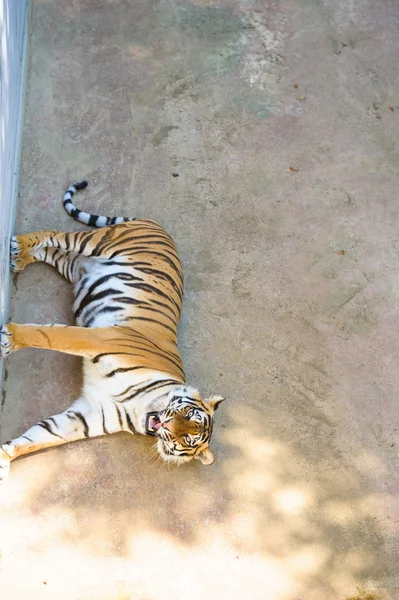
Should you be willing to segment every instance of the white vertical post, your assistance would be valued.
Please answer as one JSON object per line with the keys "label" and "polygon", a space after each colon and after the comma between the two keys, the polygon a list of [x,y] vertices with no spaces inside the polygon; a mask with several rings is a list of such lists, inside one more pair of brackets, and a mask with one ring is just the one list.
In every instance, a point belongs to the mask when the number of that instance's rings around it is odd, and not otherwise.
{"label": "white vertical post", "polygon": [[[25,73],[25,62],[29,0],[0,0],[0,323],[4,322],[8,317],[9,283],[9,248],[10,238],[14,226],[17,192],[21,136],[23,96]],[[0,384],[2,379],[3,364],[0,360]]]}

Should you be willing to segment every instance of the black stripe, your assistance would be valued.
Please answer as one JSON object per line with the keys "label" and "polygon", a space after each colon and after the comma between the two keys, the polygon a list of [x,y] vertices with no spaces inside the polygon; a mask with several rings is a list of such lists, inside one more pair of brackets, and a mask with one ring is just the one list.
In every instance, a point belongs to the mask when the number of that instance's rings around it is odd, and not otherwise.
{"label": "black stripe", "polygon": [[104,263],[102,263],[106,266],[119,266],[123,267],[134,268],[134,262],[128,261],[124,262],[120,261],[110,260],[105,257],[103,257],[104,259]]}
{"label": "black stripe", "polygon": [[192,397],[180,396],[175,396],[171,399],[174,400],[178,400],[179,405],[180,404],[185,401],[188,405],[193,406],[205,408],[205,407],[202,401],[198,399],[190,398]]}
{"label": "black stripe", "polygon": [[161,322],[154,319],[142,317],[132,316],[128,317],[125,317],[124,320],[135,321],[144,321],[154,323],[165,328],[170,331],[174,334],[176,334],[176,328],[173,328]]}
{"label": "black stripe", "polygon": [[[166,383],[168,384],[163,383],[165,384],[154,386],[145,386],[145,387],[138,390],[131,394],[127,397],[120,401],[123,403],[133,399],[134,398],[141,393],[147,393],[167,386],[174,385],[173,383]],[[181,385],[181,382],[176,381],[175,384],[177,385]],[[169,380],[172,381],[174,380]]]}
{"label": "black stripe", "polygon": [[[110,273],[101,277],[91,284],[86,293],[85,298],[91,295],[95,289],[113,277],[118,277],[119,274]],[[142,279],[133,276],[131,277],[139,281],[142,281]],[[83,302],[83,299],[80,301]]]}
{"label": "black stripe", "polygon": [[70,214],[74,219],[79,220],[79,216],[83,211],[75,207],[70,211]]}
{"label": "black stripe", "polygon": [[174,299],[172,298],[167,294],[163,292],[159,289],[151,285],[144,283],[126,283],[126,285],[132,288],[136,289],[140,289],[144,291],[158,295],[172,302],[179,312],[179,315],[181,309]]}
{"label": "black stripe", "polygon": [[97,287],[101,285],[110,279],[113,275],[112,274],[108,274],[103,276],[98,279],[89,287],[87,291],[87,295],[90,295],[96,288]]}
{"label": "black stripe", "polygon": [[79,254],[76,254],[73,258],[69,260],[68,265],[69,263],[69,279],[72,283],[73,281],[73,272],[76,261],[79,257]]}
{"label": "black stripe", "polygon": [[[148,353],[166,360],[172,364],[181,371],[184,379],[184,373],[183,371],[180,357],[172,352],[164,350],[157,346],[149,340],[147,340],[151,346],[153,346],[159,350],[158,352],[153,349],[145,345],[144,346],[140,345],[136,342],[132,344],[122,345],[129,349],[140,350],[144,352]],[[142,344],[146,340],[139,340]],[[120,340],[114,340],[118,342]]]}
{"label": "black stripe", "polygon": [[52,346],[50,338],[48,334],[42,329],[37,333],[41,334],[46,341],[48,345],[48,349],[51,349]]}
{"label": "black stripe", "polygon": [[[158,239],[159,240],[149,242],[150,245],[154,245],[153,244],[166,246],[170,248],[176,253],[176,247],[172,238],[166,234],[164,235],[163,236],[161,232],[157,232],[153,235],[145,236],[143,236],[142,235],[143,239],[150,237],[157,237]],[[136,235],[136,240],[141,238],[137,237]]]}
{"label": "black stripe", "polygon": [[90,215],[90,216],[88,224],[90,226],[97,226],[97,221],[99,217],[99,216],[91,214]]}
{"label": "black stripe", "polygon": [[[171,255],[178,260],[176,248],[174,244],[168,240],[161,240],[157,239],[149,241],[147,246],[134,246],[134,241],[139,236],[135,236],[131,238],[132,245],[127,248],[128,251],[133,253],[137,251],[151,252],[151,248],[155,246],[163,246],[165,252],[169,255]],[[113,243],[113,247],[117,247],[117,243]],[[165,256],[163,253],[159,253],[160,256]],[[152,236],[156,238],[160,236],[154,235]],[[112,254],[109,258],[113,258]],[[130,238],[125,238],[126,241]],[[116,253],[120,253],[117,250]],[[109,251],[108,247],[106,250]]]}
{"label": "black stripe", "polygon": [[[143,281],[143,279],[139,277],[135,276],[130,273],[126,272],[117,272],[119,273],[114,273],[114,276],[123,281]],[[108,264],[106,263],[105,263],[106,265]]]}
{"label": "black stripe", "polygon": [[119,424],[121,429],[123,429],[123,422],[121,410],[117,403],[116,405],[115,403],[115,407],[117,412]]}
{"label": "black stripe", "polygon": [[[95,289],[113,277],[113,275],[112,274],[108,274],[103,276],[98,279],[92,284],[90,286],[86,292],[85,296],[80,300],[81,304],[87,296],[90,296]],[[76,294],[76,300],[83,289],[84,288],[83,281],[87,283],[89,278],[88,277],[83,280],[78,292]]]}
{"label": "black stripe", "polygon": [[[179,266],[180,266],[176,251],[172,252],[165,248],[163,252],[158,252],[150,249],[155,245],[165,245],[160,242],[151,242],[151,246],[145,247],[133,247],[128,249],[129,251],[122,255],[130,256],[134,256],[138,254],[147,254],[155,255],[159,257],[168,264],[181,276],[178,268],[175,263],[170,257],[174,258]],[[121,253],[117,250],[109,256],[109,260],[113,258]]]}
{"label": "black stripe", "polygon": [[155,299],[151,298],[151,303],[164,308],[168,310],[176,317],[176,314],[171,306],[164,303]]}
{"label": "black stripe", "polygon": [[168,274],[162,271],[156,269],[148,268],[143,268],[135,267],[136,269],[137,270],[153,276],[159,277],[168,281],[179,295],[181,297],[183,293],[182,289],[178,287],[175,280]]}
{"label": "black stripe", "polygon": [[161,350],[158,352],[154,350],[147,347],[141,348],[140,346],[136,346],[136,349],[141,349],[165,360],[173,364],[175,367],[179,369],[184,377],[184,372],[183,372],[181,360],[179,356],[175,355],[171,352]]}
{"label": "black stripe", "polygon": [[80,421],[83,426],[84,430],[84,437],[89,437],[89,429],[88,424],[85,418],[82,414],[82,413],[75,411],[68,411],[71,413]]}
{"label": "black stripe", "polygon": [[[164,380],[152,382],[144,386],[137,389],[129,398],[130,399],[141,393],[147,392],[156,389],[170,385],[176,384],[177,385],[183,385],[179,381],[171,379],[167,379],[169,380]],[[114,398],[118,397],[123,396],[129,392],[133,388],[137,387],[137,383],[136,385],[132,385],[127,388],[121,393],[116,396],[114,394]],[[122,400],[125,401],[127,400]]]}
{"label": "black stripe", "polygon": [[[137,232],[142,231],[147,232],[152,231],[155,233],[152,235],[159,235],[164,231],[160,226],[152,227],[146,222],[141,221],[145,224],[141,225],[135,223],[134,227],[127,226],[121,227],[118,231],[118,240],[125,239],[129,236],[131,236],[133,230],[137,235]],[[115,234],[115,230],[110,230],[107,235],[107,238],[100,242],[99,246],[96,250],[101,254],[104,250],[107,243],[112,244],[115,240],[114,238]]]}
{"label": "black stripe", "polygon": [[84,321],[83,322],[83,326],[86,327],[90,328],[95,320],[100,314],[111,313],[123,310],[121,307],[116,307],[108,306],[110,307],[105,307],[96,311],[88,320],[86,320],[90,315],[92,313],[89,313]]}
{"label": "black stripe", "polygon": [[145,366],[134,366],[136,367],[132,367],[120,368],[116,369],[105,375],[106,378],[109,378],[114,376],[115,374],[127,372],[142,369],[149,369],[149,367]]}
{"label": "black stripe", "polygon": [[[174,396],[171,401],[177,401],[177,404],[181,405],[184,401],[188,406],[197,408],[201,406],[199,402],[193,399],[189,399],[184,397]],[[173,412],[175,410],[173,409],[169,409]]]}
{"label": "black stripe", "polygon": [[[172,310],[173,319],[170,315],[165,314],[165,312],[159,309],[148,306],[146,303],[139,302],[135,302],[131,303],[129,302],[125,302],[123,303],[136,304],[144,304],[144,306],[138,307],[142,310],[152,312],[162,316],[164,318],[171,322],[176,328],[177,326],[177,322],[176,315],[175,315]],[[116,298],[115,301],[119,302],[123,302],[124,301],[120,298]],[[128,318],[131,319],[136,318],[132,316]]]}
{"label": "black stripe", "polygon": [[[93,251],[93,256],[101,256],[105,258],[104,254],[109,244],[112,244],[113,238],[115,234],[115,230],[110,228],[111,229],[108,229],[99,242],[98,242]],[[118,237],[123,234],[120,231]]]}
{"label": "black stripe", "polygon": [[78,318],[82,313],[86,306],[95,301],[100,300],[111,295],[121,294],[120,290],[114,288],[110,288],[99,292],[96,294],[87,294],[81,301],[79,306],[75,312],[75,318]]}
{"label": "black stripe", "polygon": [[[162,353],[162,355],[166,355],[171,356],[180,362],[180,358],[179,355],[174,353],[170,351],[165,350],[159,346],[154,342],[148,338],[143,334],[137,331],[126,331],[127,328],[123,326],[117,326],[116,329],[120,328],[125,335],[128,333],[134,334],[130,336],[135,338],[139,337],[141,342],[141,343],[145,343],[149,344],[154,347]],[[184,371],[179,363],[179,368],[184,376]]]}
{"label": "black stripe", "polygon": [[[131,389],[140,387],[141,383],[137,383],[132,385],[131,385],[122,392],[118,394],[114,395],[111,396],[114,398],[119,398],[124,395],[131,390]],[[149,378],[142,383],[146,383],[147,381],[151,381]],[[119,402],[119,400],[116,400],[116,402]]]}
{"label": "black stripe", "polygon": [[[180,262],[178,257],[176,248],[173,242],[165,241],[158,240],[149,242],[147,246],[132,247],[132,252],[141,251],[148,252],[148,254],[157,254],[165,259],[164,251],[167,256],[172,256],[177,262],[180,266]],[[160,252],[152,251],[153,246],[164,246],[163,252],[159,251]]]}
{"label": "black stripe", "polygon": [[146,308],[149,306],[148,303],[142,300],[138,300],[132,297],[120,296],[114,299],[118,302],[120,303],[134,305],[141,305],[144,311],[145,310],[150,310],[150,308]]}
{"label": "black stripe", "polygon": [[85,287],[89,279],[89,277],[87,276],[80,281],[75,293],[76,300]]}
{"label": "black stripe", "polygon": [[63,255],[64,250],[59,248],[60,247],[57,247],[53,249],[52,256],[52,260],[55,260],[55,257],[60,254],[62,257]]}
{"label": "black stripe", "polygon": [[70,261],[68,256],[67,256],[64,261],[62,265],[62,273],[60,270],[60,272],[66,279],[70,281],[69,270]]}
{"label": "black stripe", "polygon": [[[114,249],[120,248],[120,247],[130,243],[133,244],[139,240],[141,241],[143,240],[147,241],[150,246],[156,243],[166,245],[175,251],[175,246],[171,238],[165,238],[165,243],[159,241],[160,236],[159,232],[152,233],[148,233],[145,235],[138,235],[134,234],[130,229],[122,235],[119,235],[117,240],[112,240],[107,247],[102,250],[108,252]],[[129,251],[135,247],[133,246],[128,246],[127,249]],[[156,238],[154,242],[154,238]]]}
{"label": "black stripe", "polygon": [[136,430],[130,417],[127,411],[125,411],[125,412],[127,423],[129,430],[133,432],[134,434],[136,431]]}
{"label": "black stripe", "polygon": [[84,249],[85,251],[86,246],[91,239],[92,239],[94,232],[82,232],[85,234],[85,238],[79,247],[78,252],[83,255]]}
{"label": "black stripe", "polygon": [[[60,271],[59,265],[61,260],[62,261],[65,260],[65,255],[63,250],[56,250],[56,251],[53,256],[53,263],[55,268]],[[54,259],[54,256],[58,253],[60,253],[60,255],[58,258]]]}
{"label": "black stripe", "polygon": [[145,358],[145,357],[134,352],[105,352],[97,355],[90,361],[94,363],[94,364],[98,363],[100,359],[106,356],[113,356],[117,355],[132,356],[138,357]]}
{"label": "black stripe", "polygon": [[54,432],[51,427],[50,424],[45,421],[41,421],[36,425],[43,428],[50,433],[50,434],[63,440],[66,440],[62,436]]}
{"label": "black stripe", "polygon": [[109,434],[110,433],[106,427],[105,420],[105,416],[103,407],[101,404],[102,420],[102,424],[103,430],[105,434]]}
{"label": "black stripe", "polygon": [[50,417],[45,420],[46,422],[51,421],[55,427],[59,427],[58,426],[54,418],[55,417]]}

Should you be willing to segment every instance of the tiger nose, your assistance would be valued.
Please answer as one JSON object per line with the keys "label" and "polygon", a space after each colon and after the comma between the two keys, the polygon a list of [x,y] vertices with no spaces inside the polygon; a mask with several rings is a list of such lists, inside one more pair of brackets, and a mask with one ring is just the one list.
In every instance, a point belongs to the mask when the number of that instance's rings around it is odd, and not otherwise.
{"label": "tiger nose", "polygon": [[170,419],[170,420],[163,422],[162,425],[163,428],[169,430],[167,431],[171,431],[173,419]]}

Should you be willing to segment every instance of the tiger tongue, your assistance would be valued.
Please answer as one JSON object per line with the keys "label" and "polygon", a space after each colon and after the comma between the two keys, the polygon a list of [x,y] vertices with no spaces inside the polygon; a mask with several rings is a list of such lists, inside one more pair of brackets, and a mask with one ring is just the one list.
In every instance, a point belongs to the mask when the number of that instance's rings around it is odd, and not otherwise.
{"label": "tiger tongue", "polygon": [[149,425],[150,429],[158,431],[162,426],[161,422],[159,418],[159,417],[150,416],[149,421]]}

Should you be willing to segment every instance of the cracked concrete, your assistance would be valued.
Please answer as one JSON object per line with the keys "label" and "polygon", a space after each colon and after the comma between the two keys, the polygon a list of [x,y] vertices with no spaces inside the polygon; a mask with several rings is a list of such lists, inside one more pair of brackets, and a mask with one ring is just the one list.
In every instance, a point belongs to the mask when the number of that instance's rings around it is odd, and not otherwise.
{"label": "cracked concrete", "polygon": [[[398,549],[398,416],[398,227],[397,176],[399,153],[398,3],[392,0],[287,0],[155,1],[121,0],[33,0],[28,81],[17,232],[46,229],[80,230],[62,209],[61,196],[71,181],[87,176],[91,185],[78,202],[96,213],[136,215],[157,220],[175,237],[186,274],[186,294],[179,339],[189,382],[207,393],[221,393],[229,399],[219,411],[212,445],[217,460],[211,468],[196,464],[170,470],[146,458],[152,446],[150,440],[122,435],[74,444],[17,461],[0,493],[1,590],[10,598],[193,600],[205,597],[226,600],[344,600],[362,590],[384,600],[399,600]],[[1,418],[1,440],[13,437],[34,422],[67,406],[81,385],[79,359],[29,349],[8,358]],[[49,266],[33,265],[14,280],[10,317],[16,322],[72,322],[70,288]]]}

